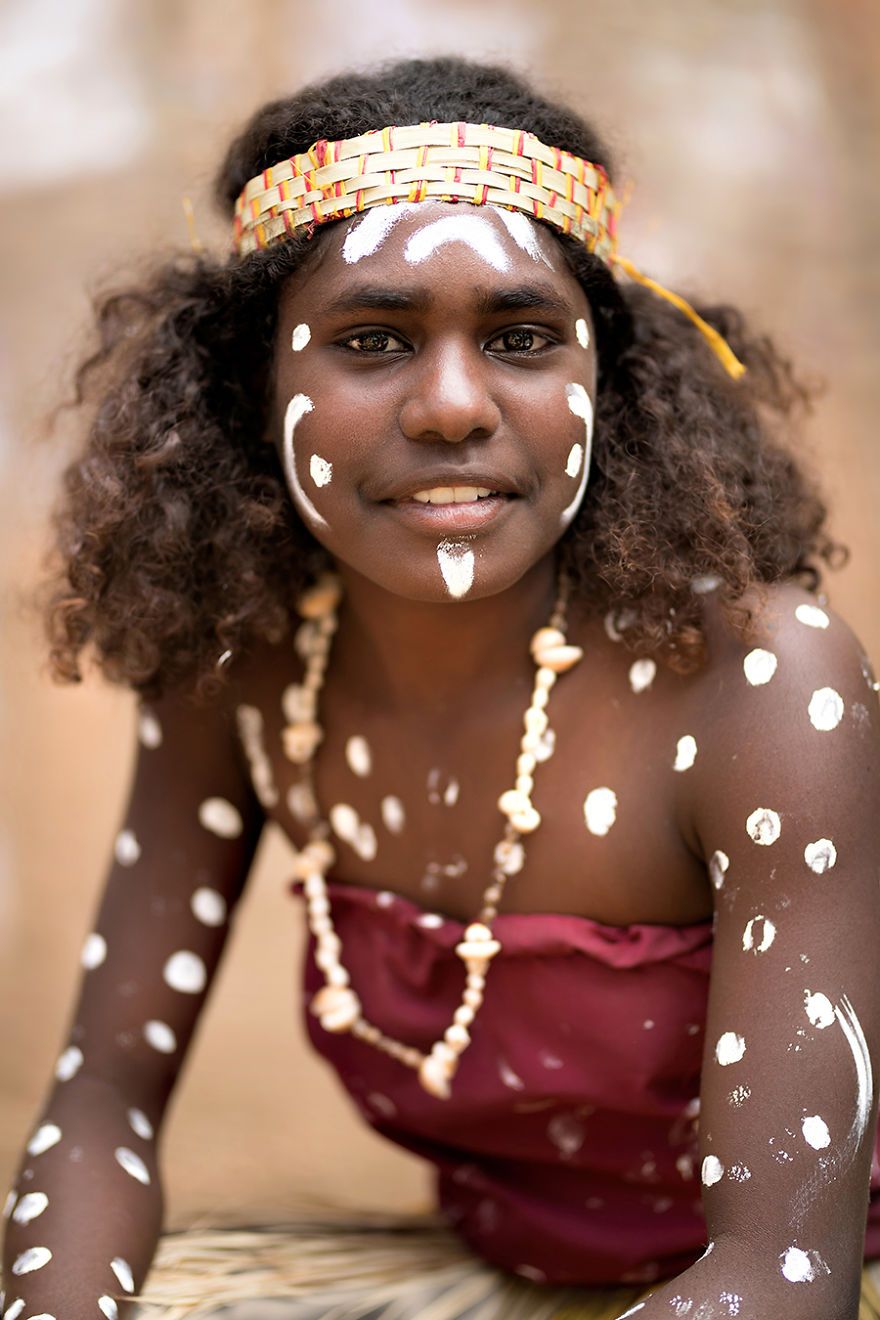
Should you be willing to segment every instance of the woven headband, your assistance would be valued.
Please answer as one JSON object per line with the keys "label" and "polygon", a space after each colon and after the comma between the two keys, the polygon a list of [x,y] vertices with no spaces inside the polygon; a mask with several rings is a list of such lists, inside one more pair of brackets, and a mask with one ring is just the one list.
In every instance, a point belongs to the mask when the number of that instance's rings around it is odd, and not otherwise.
{"label": "woven headband", "polygon": [[523,212],[579,240],[592,252],[677,307],[697,326],[731,376],[738,379],[746,370],[722,337],[686,301],[645,276],[617,252],[617,222],[623,203],[616,198],[604,167],[540,142],[533,134],[509,128],[458,122],[388,127],[342,141],[318,140],[305,152],[281,161],[250,180],[235,203],[234,248],[242,256],[267,246],[300,229],[346,217],[378,205],[431,200],[498,206]]}

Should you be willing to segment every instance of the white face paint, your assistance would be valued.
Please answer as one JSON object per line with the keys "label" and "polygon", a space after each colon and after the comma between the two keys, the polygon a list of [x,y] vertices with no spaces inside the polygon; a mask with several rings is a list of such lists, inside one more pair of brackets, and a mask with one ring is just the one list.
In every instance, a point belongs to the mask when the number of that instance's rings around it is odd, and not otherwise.
{"label": "white face paint", "polygon": [[582,348],[587,349],[590,343],[590,338],[589,329],[586,320],[582,318],[578,318],[575,323],[575,332],[578,342]]}
{"label": "white face paint", "polygon": [[552,268],[552,263],[541,248],[536,227],[533,221],[521,211],[492,206],[490,208],[499,218],[505,226],[514,242],[536,262],[540,261]]}
{"label": "white face paint", "polygon": [[200,804],[198,811],[199,822],[204,828],[222,838],[229,839],[240,836],[243,829],[242,819],[236,808],[229,802],[222,798],[216,797],[207,799]]}
{"label": "white face paint", "polygon": [[593,834],[599,836],[606,836],[615,822],[618,800],[615,792],[607,787],[599,787],[588,793],[583,805],[584,817],[587,828]]}
{"label": "white face paint", "polygon": [[300,352],[306,347],[311,337],[310,327],[305,323],[301,323],[296,326],[292,332],[291,347],[294,352]]}
{"label": "white face paint", "polygon": [[358,734],[348,738],[345,747],[345,755],[348,766],[355,775],[363,778],[369,776],[372,766],[372,761],[370,749],[366,739]]}
{"label": "white face paint", "polygon": [[122,1169],[135,1179],[145,1185],[149,1185],[151,1181],[149,1171],[144,1162],[136,1153],[125,1147],[119,1147],[114,1150],[114,1157]]}
{"label": "white face paint", "polygon": [[176,1037],[172,1029],[164,1022],[157,1020],[151,1020],[145,1023],[143,1030],[144,1038],[150,1046],[161,1053],[170,1054],[174,1052],[177,1047]]}
{"label": "white face paint", "polygon": [[831,1138],[826,1122],[818,1115],[805,1117],[802,1121],[802,1131],[805,1141],[815,1150],[826,1149],[831,1143]]}
{"label": "white face paint", "polygon": [[837,854],[835,844],[829,839],[823,838],[807,845],[804,851],[804,859],[811,870],[817,874],[821,874],[830,869],[836,864]]}
{"label": "white face paint", "polygon": [[207,974],[204,962],[199,956],[189,951],[178,951],[167,960],[163,969],[163,979],[169,987],[182,993],[197,994],[204,990],[207,980]]}
{"label": "white face paint", "polygon": [[404,257],[407,262],[414,265],[420,264],[432,255],[438,248],[447,244],[459,242],[466,244],[481,258],[502,273],[510,268],[510,259],[505,251],[493,226],[485,217],[463,213],[462,215],[448,216],[429,222],[412,233],[405,244]]}
{"label": "white face paint", "polygon": [[717,1043],[715,1051],[716,1060],[722,1066],[729,1066],[741,1061],[746,1051],[746,1045],[743,1037],[732,1031],[722,1034]]}
{"label": "white face paint", "polygon": [[722,850],[716,850],[710,859],[708,865],[709,874],[713,885],[717,890],[721,889],[724,883],[724,877],[729,867],[729,858]]}
{"label": "white face paint", "polygon": [[767,684],[776,672],[778,662],[776,656],[771,652],[760,648],[756,648],[749,652],[743,660],[743,668],[747,681],[754,686]]}
{"label": "white face paint", "polygon": [[322,488],[330,483],[332,479],[332,464],[317,454],[313,454],[310,458],[310,476],[317,487]]}
{"label": "white face paint", "polygon": [[290,401],[285,412],[283,451],[284,465],[288,483],[293,499],[298,509],[308,521],[318,527],[327,529],[328,525],[326,521],[318,511],[301,485],[296,468],[294,445],[294,434],[296,427],[304,415],[312,411],[314,406],[311,400],[305,394],[296,394]]}
{"label": "white face paint", "polygon": [[755,843],[764,846],[769,846],[776,842],[780,836],[781,830],[781,820],[777,812],[768,808],[757,808],[746,820],[746,829],[749,836]]}
{"label": "white face paint", "polygon": [[742,943],[744,951],[753,951],[757,953],[764,953],[770,948],[776,938],[776,927],[772,921],[761,914],[749,920],[744,931]]}
{"label": "white face paint", "polygon": [[442,577],[448,592],[453,598],[458,599],[467,594],[473,584],[475,561],[474,552],[467,543],[444,540],[437,546],[437,557]]}
{"label": "white face paint", "polygon": [[141,855],[140,845],[133,831],[128,828],[120,832],[115,840],[114,851],[117,862],[123,866],[132,866],[138,861]]}
{"label": "white face paint", "polygon": [[720,1160],[714,1155],[707,1155],[704,1159],[702,1164],[701,1175],[703,1185],[710,1187],[721,1181],[724,1175],[724,1166]]}
{"label": "white face paint", "polygon": [[575,516],[582,502],[586,488],[590,467],[594,415],[592,401],[584,386],[578,383],[571,383],[566,386],[566,394],[569,410],[584,421],[585,427],[584,458],[577,491],[573,499],[561,513],[561,522],[563,527],[567,527]]}
{"label": "white face paint", "polygon": [[692,735],[684,735],[677,742],[675,761],[673,767],[675,771],[682,772],[692,767],[695,761],[697,753],[697,746],[696,741]]}
{"label": "white face paint", "polygon": [[565,467],[565,472],[568,477],[573,478],[577,477],[581,469],[583,457],[583,446],[579,443],[575,443],[570,450]]}
{"label": "white face paint", "polygon": [[193,893],[190,902],[191,910],[198,921],[209,927],[220,927],[226,919],[227,911],[227,904],[225,898],[217,891],[208,887],[201,887]]}
{"label": "white face paint", "polygon": [[406,215],[415,209],[416,203],[397,203],[396,204],[379,206],[368,209],[362,218],[349,229],[344,242],[342,252],[343,259],[350,265],[375,252],[382,245],[394,226]]}
{"label": "white face paint", "polygon": [[830,622],[829,616],[819,607],[809,604],[801,604],[795,608],[795,617],[802,623],[808,626],[819,629],[826,629]]}
{"label": "white face paint", "polygon": [[839,693],[831,687],[824,687],[813,692],[808,707],[808,712],[811,723],[818,731],[829,731],[835,729],[844,715],[844,703]]}

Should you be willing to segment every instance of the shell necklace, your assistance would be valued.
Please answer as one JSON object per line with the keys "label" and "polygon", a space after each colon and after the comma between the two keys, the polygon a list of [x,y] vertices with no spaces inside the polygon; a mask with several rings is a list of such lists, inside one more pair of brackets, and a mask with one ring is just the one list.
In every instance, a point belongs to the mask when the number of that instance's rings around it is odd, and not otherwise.
{"label": "shell necklace", "polygon": [[560,573],[557,598],[548,623],[531,638],[530,651],[537,670],[517,759],[515,787],[502,793],[497,804],[506,821],[504,834],[494,851],[494,864],[478,918],[467,926],[455,951],[467,969],[461,1002],[444,1034],[427,1053],[389,1037],[363,1016],[360,999],[350,984],[350,975],[341,960],[342,943],[333,926],[325,879],[336,858],[329,823],[320,817],[314,793],[313,758],[324,733],[317,721],[318,696],[323,685],[341,594],[340,580],[327,573],[297,601],[297,610],[304,620],[296,633],[295,646],[305,665],[303,684],[290,686],[284,693],[284,714],[290,722],[282,732],[285,754],[302,769],[301,796],[309,822],[309,841],[294,859],[294,875],[303,881],[309,926],[316,943],[315,962],[324,974],[325,985],[314,994],[309,1007],[324,1029],[336,1033],[349,1032],[416,1071],[422,1087],[438,1099],[447,1099],[461,1055],[472,1039],[469,1030],[482,1004],[488,967],[502,946],[491,930],[507,878],[521,871],[525,856],[522,837],[537,829],[542,818],[532,804],[533,775],[548,727],[547,704],[558,675],[582,659],[582,649],[567,644],[565,630],[569,585],[566,575]]}

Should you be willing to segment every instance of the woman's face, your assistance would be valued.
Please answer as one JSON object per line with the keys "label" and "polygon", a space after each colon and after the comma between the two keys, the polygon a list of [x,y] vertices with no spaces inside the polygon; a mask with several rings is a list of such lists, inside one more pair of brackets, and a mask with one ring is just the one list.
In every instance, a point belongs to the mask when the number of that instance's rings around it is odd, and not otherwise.
{"label": "woman's face", "polygon": [[483,598],[509,588],[548,553],[577,513],[588,481],[596,373],[594,338],[588,303],[551,232],[520,213],[462,203],[423,203],[375,207],[347,222],[334,222],[312,264],[289,280],[282,293],[274,379],[273,430],[296,511],[317,540],[339,561],[397,596],[428,602]]}

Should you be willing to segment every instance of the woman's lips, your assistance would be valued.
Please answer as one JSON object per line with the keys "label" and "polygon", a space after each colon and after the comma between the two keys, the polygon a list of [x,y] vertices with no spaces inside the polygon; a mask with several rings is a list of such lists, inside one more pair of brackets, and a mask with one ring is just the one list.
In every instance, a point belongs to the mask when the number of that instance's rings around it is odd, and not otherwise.
{"label": "woman's lips", "polygon": [[511,495],[494,494],[475,500],[457,503],[423,503],[412,498],[385,502],[384,507],[413,528],[435,533],[462,532],[477,532],[494,522],[519,498]]}

